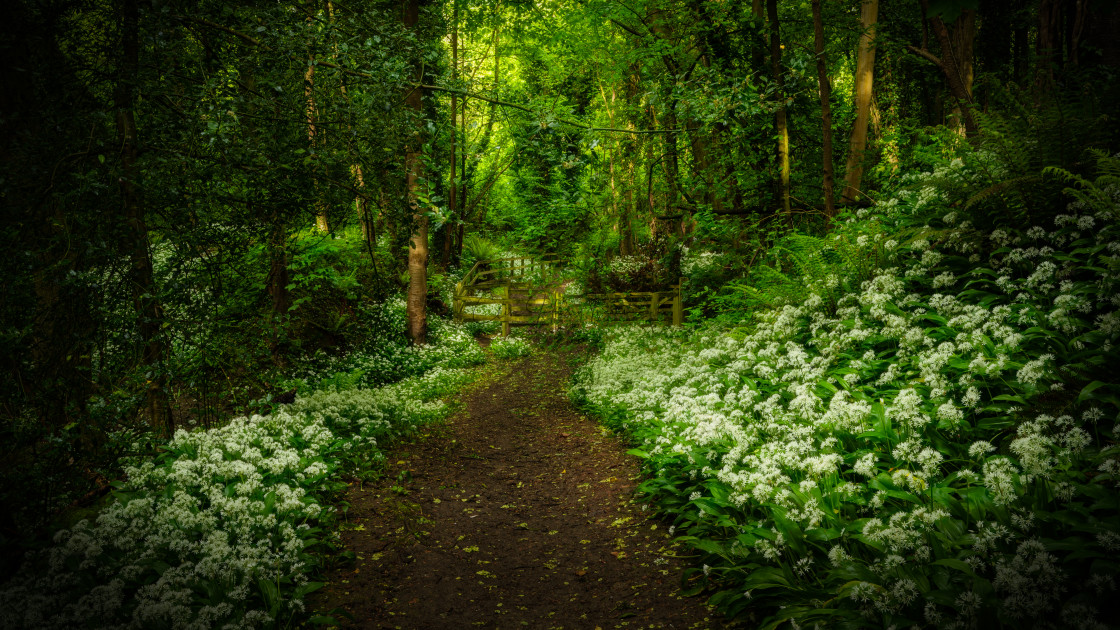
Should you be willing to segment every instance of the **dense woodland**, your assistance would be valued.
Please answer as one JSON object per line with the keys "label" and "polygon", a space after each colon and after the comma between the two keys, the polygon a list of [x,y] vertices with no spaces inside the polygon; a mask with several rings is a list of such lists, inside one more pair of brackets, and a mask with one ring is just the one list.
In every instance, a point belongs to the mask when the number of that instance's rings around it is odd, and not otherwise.
{"label": "dense woodland", "polygon": [[15,0],[0,23],[0,175],[3,296],[0,303],[0,424],[5,465],[0,484],[0,573],[17,576],[1,588],[3,627],[273,627],[326,619],[305,602],[338,549],[332,536],[340,480],[377,474],[383,444],[442,416],[477,364],[530,351],[524,338],[476,345],[494,326],[452,319],[452,288],[476,262],[516,255],[563,260],[570,292],[647,291],[681,283],[687,322],[682,328],[599,327],[592,317],[563,322],[553,337],[591,345],[597,352],[572,383],[572,399],[633,440],[648,477],[641,492],[696,555],[681,585],[748,627],[1115,627],[1120,545],[1120,382],[1116,363],[1120,329],[1120,8],[1108,0],[595,0],[297,1]]}

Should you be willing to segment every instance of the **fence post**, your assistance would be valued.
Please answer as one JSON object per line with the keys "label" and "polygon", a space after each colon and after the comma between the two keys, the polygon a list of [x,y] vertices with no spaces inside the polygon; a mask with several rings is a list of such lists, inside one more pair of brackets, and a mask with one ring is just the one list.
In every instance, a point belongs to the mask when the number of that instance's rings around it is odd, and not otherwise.
{"label": "fence post", "polygon": [[552,311],[552,330],[555,334],[558,328],[560,303],[561,295],[559,289],[552,289],[552,303],[553,307]]}
{"label": "fence post", "polygon": [[683,308],[681,292],[679,286],[673,299],[672,314],[673,312],[673,326],[679,326],[683,324]]}
{"label": "fence post", "polygon": [[503,301],[502,312],[502,331],[503,337],[508,337],[510,334],[511,304],[510,292],[507,287],[506,299]]}
{"label": "fence post", "polygon": [[651,295],[651,302],[649,310],[649,318],[651,324],[657,324],[658,320],[658,311],[660,300],[660,292],[653,292]]}
{"label": "fence post", "polygon": [[455,284],[453,304],[453,318],[456,320],[462,320],[462,312],[464,307],[462,299],[463,289],[462,282]]}

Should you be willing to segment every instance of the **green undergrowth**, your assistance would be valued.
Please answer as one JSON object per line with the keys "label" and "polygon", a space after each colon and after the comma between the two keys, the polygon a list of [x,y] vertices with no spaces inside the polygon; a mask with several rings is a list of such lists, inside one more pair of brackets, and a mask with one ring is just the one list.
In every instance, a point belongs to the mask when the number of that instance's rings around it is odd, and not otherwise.
{"label": "green undergrowth", "polygon": [[289,382],[300,391],[293,405],[278,406],[271,414],[236,417],[218,428],[178,431],[155,458],[132,458],[100,512],[55,534],[51,545],[30,554],[22,570],[0,589],[0,626],[7,628],[141,628],[284,627],[311,614],[305,610],[305,597],[323,585],[316,581],[325,555],[337,549],[337,503],[346,485],[342,478],[377,470],[387,445],[448,414],[448,400],[476,376],[471,367],[486,362],[486,356],[463,326],[437,321],[432,345],[385,355],[362,353],[335,360],[334,369],[311,370]]}
{"label": "green undergrowth", "polygon": [[[1050,183],[1064,188],[1068,207],[1014,227],[977,224],[940,189],[920,181],[878,208],[847,217],[829,238],[847,239],[863,260],[882,262],[869,270],[850,269],[848,277],[806,277],[806,297],[758,314],[748,325],[700,327],[682,331],[640,328],[611,332],[601,353],[577,375],[572,397],[636,439],[649,478],[639,489],[674,525],[674,532],[701,555],[683,579],[689,593],[707,592],[721,613],[762,627],[1114,628],[1120,546],[1120,362],[1120,159],[1099,156],[1099,175],[1094,181],[1051,169]],[[968,168],[953,163],[957,181],[968,181]]]}

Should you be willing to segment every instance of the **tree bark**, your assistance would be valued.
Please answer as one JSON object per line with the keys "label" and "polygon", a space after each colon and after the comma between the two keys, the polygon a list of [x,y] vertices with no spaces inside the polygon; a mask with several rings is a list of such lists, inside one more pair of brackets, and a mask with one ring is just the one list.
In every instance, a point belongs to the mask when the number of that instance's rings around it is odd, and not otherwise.
{"label": "tree bark", "polygon": [[[271,300],[272,312],[274,320],[278,320],[286,315],[290,306],[289,293],[287,287],[290,281],[286,243],[287,237],[287,231],[279,214],[273,212],[268,242],[269,264],[268,284],[268,292]],[[273,351],[276,352],[275,342]]]}
{"label": "tree bark", "polygon": [[[444,230],[444,240],[441,261],[441,266],[445,269],[449,267],[452,250],[454,227],[453,219],[457,217],[457,199],[458,185],[456,181],[458,160],[457,156],[458,114],[458,95],[452,92],[451,97],[450,180],[448,206],[448,221]],[[452,58],[451,74],[453,83],[458,80],[458,39],[459,5],[457,0],[453,0],[453,18],[451,38]]]}
{"label": "tree bark", "polygon": [[863,31],[859,40],[855,81],[855,94],[856,116],[852,131],[846,167],[846,179],[842,199],[843,203],[851,203],[861,194],[864,154],[867,143],[867,132],[872,95],[875,52],[874,43],[878,9],[878,0],[863,0],[861,15],[861,26]]}
{"label": "tree bark", "polygon": [[779,180],[779,190],[783,213],[792,218],[790,192],[790,172],[789,137],[785,88],[784,79],[781,68],[781,56],[780,27],[777,9],[777,0],[767,0],[767,10],[770,27],[771,72],[778,89],[777,92],[781,102],[775,115],[775,127],[778,138],[777,157],[780,171]]}
{"label": "tree bark", "polygon": [[[955,102],[954,115],[959,114],[964,126],[966,135],[973,136],[979,130],[971,111],[972,99],[971,91],[972,75],[972,37],[974,33],[975,12],[966,11],[957,19],[960,24],[954,37],[940,17],[933,17],[929,20],[934,33],[940,44],[942,54],[940,60],[935,62],[942,71]],[[967,20],[965,14],[971,14]]]}
{"label": "tree bark", "polygon": [[[406,106],[415,114],[415,131],[407,146],[405,158],[407,199],[413,216],[413,230],[409,242],[408,271],[409,282],[406,307],[407,333],[413,344],[424,344],[427,338],[427,267],[429,250],[428,239],[428,218],[420,210],[417,192],[422,172],[421,152],[422,148],[420,118],[423,114],[422,87],[410,87],[405,99]],[[402,11],[402,22],[407,29],[415,30],[419,17],[419,0],[404,0]],[[421,69],[418,65],[415,71],[416,83],[422,82]]]}
{"label": "tree bark", "polygon": [[[751,48],[753,73],[757,75],[762,75],[765,67],[766,47],[762,39],[754,38]],[[760,25],[759,29],[761,33],[761,27],[765,22],[765,10],[762,0],[752,0],[752,17],[754,22]]]}
{"label": "tree bark", "polygon": [[129,236],[130,278],[140,337],[140,362],[147,370],[146,403],[149,423],[153,430],[164,437],[170,437],[174,429],[166,388],[166,377],[163,364],[170,353],[167,343],[160,331],[164,313],[157,297],[144,208],[140,190],[139,143],[134,111],[139,68],[139,13],[137,0],[123,0],[121,7],[122,53],[120,72],[114,91],[115,118],[120,150],[122,175],[119,180],[123,217]]}
{"label": "tree bark", "polygon": [[[952,115],[959,132],[963,129],[965,135],[972,135],[976,130],[976,125],[972,121],[972,129],[968,128],[971,111],[966,118],[964,108],[974,103],[972,87],[974,79],[974,44],[976,33],[976,10],[963,10],[950,28],[945,28],[948,44],[952,55],[953,63],[950,69],[954,72],[959,83],[959,93],[950,86],[956,101]],[[937,32],[940,41],[942,36],[938,29]],[[943,61],[947,61],[944,54]],[[946,46],[943,40],[942,47]],[[943,20],[941,26],[945,27]]]}
{"label": "tree bark", "polygon": [[1068,22],[1067,51],[1067,62],[1070,67],[1075,67],[1079,65],[1081,43],[1085,35],[1089,9],[1088,0],[1075,0],[1070,8],[1071,12]]}
{"label": "tree bark", "polygon": [[830,100],[831,90],[824,55],[824,48],[823,27],[820,0],[812,0],[812,7],[814,23],[814,34],[815,50],[821,106],[822,130],[822,165],[825,215],[830,218],[835,215],[834,192],[834,178],[832,152],[832,124],[830,106]]}
{"label": "tree bark", "polygon": [[1053,81],[1053,71],[1055,63],[1055,54],[1060,50],[1061,8],[1062,0],[1040,0],[1038,13],[1039,19],[1036,44],[1037,66],[1036,86],[1041,91],[1048,90]]}
{"label": "tree bark", "polygon": [[[321,140],[317,136],[318,131],[316,123],[317,111],[313,90],[314,82],[314,70],[315,66],[309,63],[305,75],[306,121],[308,132],[308,143],[313,155]],[[316,228],[323,233],[329,232],[329,222],[325,206],[321,201],[316,200]],[[314,188],[318,189],[317,181]]]}

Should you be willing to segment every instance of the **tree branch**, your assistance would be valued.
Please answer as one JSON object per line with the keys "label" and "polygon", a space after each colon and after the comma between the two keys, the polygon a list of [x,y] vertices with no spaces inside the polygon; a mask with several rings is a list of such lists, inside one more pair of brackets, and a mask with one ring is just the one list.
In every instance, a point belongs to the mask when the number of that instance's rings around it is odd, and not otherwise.
{"label": "tree branch", "polygon": [[637,37],[642,38],[646,36],[642,34],[631,27],[613,18],[609,18],[611,22],[620,28]]}
{"label": "tree branch", "polygon": [[931,62],[940,68],[944,67],[942,60],[923,48],[919,48],[912,45],[907,45],[907,50]]}
{"label": "tree branch", "polygon": [[[488,97],[467,91],[432,85],[422,84],[415,86],[424,89],[453,94],[476,99],[493,104],[516,109],[532,114],[539,113],[525,106]],[[557,119],[557,122],[593,131],[638,134],[660,134],[680,132],[684,129],[674,129],[650,130],[626,129],[606,127],[596,127],[565,119]]]}

